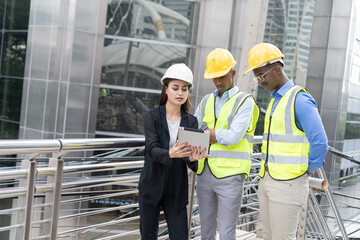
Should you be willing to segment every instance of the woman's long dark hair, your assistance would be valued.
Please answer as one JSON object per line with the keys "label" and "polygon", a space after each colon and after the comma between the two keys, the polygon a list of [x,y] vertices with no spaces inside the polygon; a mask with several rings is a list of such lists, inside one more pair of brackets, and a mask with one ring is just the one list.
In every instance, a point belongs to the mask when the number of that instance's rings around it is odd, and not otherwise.
{"label": "woman's long dark hair", "polygon": [[[166,89],[171,81],[176,80],[174,79],[170,79],[168,78],[163,81],[163,85],[159,101],[159,106],[164,105],[166,104],[167,100]],[[184,111],[188,113],[191,106],[192,105],[190,99],[190,94],[189,94],[185,103],[181,106]],[[190,86],[188,83],[188,90],[190,90]]]}

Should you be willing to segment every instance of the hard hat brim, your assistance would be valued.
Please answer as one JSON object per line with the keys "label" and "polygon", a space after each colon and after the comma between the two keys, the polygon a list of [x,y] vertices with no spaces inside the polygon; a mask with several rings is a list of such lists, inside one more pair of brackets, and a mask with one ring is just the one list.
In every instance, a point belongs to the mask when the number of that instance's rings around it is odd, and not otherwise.
{"label": "hard hat brim", "polygon": [[207,79],[212,79],[221,77],[227,74],[233,67],[233,66],[225,70],[216,72],[214,73],[210,73],[205,70],[204,74],[204,78]]}
{"label": "hard hat brim", "polygon": [[163,86],[165,80],[168,79],[178,80],[188,83],[190,91],[193,87],[194,87],[192,83],[186,80],[177,78],[165,77],[167,78],[163,78],[160,80]]}
{"label": "hard hat brim", "polygon": [[259,68],[272,64],[276,62],[278,62],[282,63],[283,66],[285,66],[284,59],[283,61],[284,54],[282,57],[273,59],[267,62],[254,66],[246,70],[242,75],[244,75],[248,72],[253,70]]}

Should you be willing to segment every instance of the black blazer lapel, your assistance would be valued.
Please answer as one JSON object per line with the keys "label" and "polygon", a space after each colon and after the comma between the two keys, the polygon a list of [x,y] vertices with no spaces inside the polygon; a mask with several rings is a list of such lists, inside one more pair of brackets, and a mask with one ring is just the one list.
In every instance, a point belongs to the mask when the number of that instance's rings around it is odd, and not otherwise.
{"label": "black blazer lapel", "polygon": [[162,136],[164,140],[163,145],[164,148],[167,149],[169,148],[169,144],[170,138],[168,126],[166,118],[166,110],[165,105],[161,105],[159,108],[160,112],[161,128],[161,136]]}
{"label": "black blazer lapel", "polygon": [[183,109],[182,107],[181,110],[181,115],[182,117],[180,122],[180,126],[185,127],[189,127],[188,119],[188,115]]}

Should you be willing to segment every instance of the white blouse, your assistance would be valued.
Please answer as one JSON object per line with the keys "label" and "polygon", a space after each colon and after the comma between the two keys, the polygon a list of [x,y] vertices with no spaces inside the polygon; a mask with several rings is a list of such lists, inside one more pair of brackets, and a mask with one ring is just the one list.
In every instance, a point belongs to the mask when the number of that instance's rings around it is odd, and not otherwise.
{"label": "white blouse", "polygon": [[169,149],[171,149],[176,142],[178,133],[178,129],[180,124],[180,120],[176,121],[177,122],[172,122],[169,120],[167,120],[168,127],[169,131],[170,138],[169,145]]}

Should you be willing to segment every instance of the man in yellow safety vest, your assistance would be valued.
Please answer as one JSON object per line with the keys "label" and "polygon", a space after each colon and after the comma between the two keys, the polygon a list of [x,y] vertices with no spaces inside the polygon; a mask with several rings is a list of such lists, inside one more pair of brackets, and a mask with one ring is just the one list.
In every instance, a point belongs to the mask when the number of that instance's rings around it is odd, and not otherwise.
{"label": "man in yellow safety vest", "polygon": [[235,77],[236,71],[234,68],[236,62],[229,51],[221,48],[217,48],[208,54],[206,62],[206,69],[204,75],[205,79],[211,79],[217,89],[204,97],[197,108],[195,115],[197,117],[200,128],[210,131],[210,140],[209,157],[198,161],[197,195],[199,204],[201,227],[201,240],[215,240],[217,226],[219,230],[219,235],[221,240],[236,240],[236,225],[239,214],[242,196],[244,180],[248,176],[251,166],[250,154],[252,153],[252,141],[259,114],[259,110],[252,96],[239,90],[235,83]]}
{"label": "man in yellow safety vest", "polygon": [[272,98],[270,102],[265,116],[260,175],[258,194],[260,209],[260,215],[262,223],[262,237],[266,240],[276,240],[295,239],[300,213],[306,211],[309,190],[308,181],[308,176],[313,174],[315,170],[322,166],[327,152],[327,137],[320,117],[317,108],[316,102],[304,88],[294,85],[293,81],[288,79],[283,69],[284,64],[282,52],[275,46],[269,43],[258,43],[249,52],[249,64],[247,72],[253,71],[255,81],[271,93]]}

